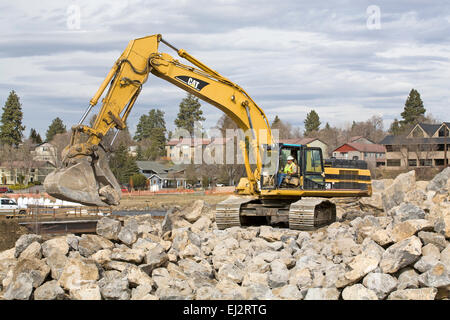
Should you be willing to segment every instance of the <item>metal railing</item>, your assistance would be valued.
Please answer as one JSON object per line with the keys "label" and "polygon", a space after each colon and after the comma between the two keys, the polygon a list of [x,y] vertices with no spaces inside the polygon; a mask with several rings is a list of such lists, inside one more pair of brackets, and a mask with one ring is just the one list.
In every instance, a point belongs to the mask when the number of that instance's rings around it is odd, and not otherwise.
{"label": "metal railing", "polygon": [[0,211],[0,219],[17,219],[22,221],[33,220],[31,221],[42,220],[55,220],[71,218],[87,218],[91,217],[95,218],[107,215],[112,215],[112,207],[66,207],[58,208],[42,206],[30,206],[26,209],[10,209],[12,210],[5,209]]}

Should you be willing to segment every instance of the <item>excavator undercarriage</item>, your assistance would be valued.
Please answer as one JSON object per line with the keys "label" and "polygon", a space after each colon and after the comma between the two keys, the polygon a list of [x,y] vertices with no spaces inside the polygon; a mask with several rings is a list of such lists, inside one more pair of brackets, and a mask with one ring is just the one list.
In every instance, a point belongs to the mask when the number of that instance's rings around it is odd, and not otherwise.
{"label": "excavator undercarriage", "polygon": [[322,226],[327,225],[336,221],[336,205],[327,199],[323,198],[304,198],[292,203],[281,203],[277,206],[271,205],[265,205],[255,197],[240,197],[232,196],[216,205],[216,224],[219,229],[224,229],[237,226],[242,226],[260,224],[265,225],[269,224],[274,225],[284,225],[295,230],[313,230]]}

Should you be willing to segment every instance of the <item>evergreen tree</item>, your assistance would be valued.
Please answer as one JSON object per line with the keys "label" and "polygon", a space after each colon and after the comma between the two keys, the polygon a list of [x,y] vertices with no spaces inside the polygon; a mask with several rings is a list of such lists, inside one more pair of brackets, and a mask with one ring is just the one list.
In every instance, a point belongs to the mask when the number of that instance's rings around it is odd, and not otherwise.
{"label": "evergreen tree", "polygon": [[305,128],[304,135],[306,136],[310,134],[319,130],[321,122],[320,123],[319,115],[313,110],[311,110],[307,115],[306,119],[304,121]]}
{"label": "evergreen tree", "polygon": [[1,118],[0,135],[0,143],[5,144],[11,146],[17,146],[22,142],[23,132],[25,130],[25,126],[22,125],[22,121],[23,115],[18,95],[14,91],[11,91],[3,108],[3,113]]}
{"label": "evergreen tree", "polygon": [[389,133],[393,135],[399,135],[401,134],[403,130],[402,129],[401,122],[399,121],[395,118],[391,125],[389,129]]}
{"label": "evergreen tree", "polygon": [[404,126],[413,125],[417,124],[418,122],[423,120],[426,110],[424,107],[423,102],[418,91],[413,88],[410,92],[405,104],[404,110],[401,114],[403,119],[402,123]]}
{"label": "evergreen tree", "polygon": [[144,150],[140,149],[138,153],[139,158],[145,160],[154,160],[161,156],[163,156],[165,152],[165,147],[166,139],[165,135],[167,130],[166,129],[164,117],[164,111],[152,109],[148,115],[142,115],[138,124],[136,132],[134,139],[141,143],[140,146],[143,145],[147,147]]}
{"label": "evergreen tree", "polygon": [[142,115],[137,126],[136,135],[135,133],[134,139],[138,141],[149,138],[154,139],[160,140],[164,145],[165,139],[166,127],[164,117],[164,112],[156,109],[150,110],[148,115]]}
{"label": "evergreen tree", "polygon": [[285,121],[282,121],[276,114],[274,121],[272,122],[271,129],[274,130],[278,130],[278,137],[281,139],[285,139],[296,138],[300,137],[300,135],[297,131],[298,129],[293,127],[289,122]]}
{"label": "evergreen tree", "polygon": [[130,182],[130,177],[137,173],[139,173],[139,169],[136,162],[135,158],[128,154],[128,147],[124,144],[120,144],[110,158],[109,163],[111,170],[115,176],[118,181],[122,184]]}
{"label": "evergreen tree", "polygon": [[61,133],[65,133],[66,131],[66,126],[64,125],[62,120],[58,117],[54,119],[50,125],[46,133],[46,141],[49,142],[52,140],[55,135]]}
{"label": "evergreen tree", "polygon": [[273,122],[272,123],[271,128],[274,129],[272,128],[276,128],[280,125],[281,121],[277,115],[276,115]]}
{"label": "evergreen tree", "polygon": [[29,138],[32,144],[40,144],[42,143],[42,139],[39,133],[33,128],[30,130],[30,134]]}
{"label": "evergreen tree", "polygon": [[178,128],[187,130],[190,133],[191,137],[194,135],[194,128],[195,122],[200,121],[204,121],[203,113],[201,109],[201,105],[198,98],[188,92],[187,96],[182,100],[179,106],[179,112],[174,122],[177,127]]}
{"label": "evergreen tree", "polygon": [[331,128],[331,127],[328,122],[327,122],[325,126],[325,130],[330,130]]}

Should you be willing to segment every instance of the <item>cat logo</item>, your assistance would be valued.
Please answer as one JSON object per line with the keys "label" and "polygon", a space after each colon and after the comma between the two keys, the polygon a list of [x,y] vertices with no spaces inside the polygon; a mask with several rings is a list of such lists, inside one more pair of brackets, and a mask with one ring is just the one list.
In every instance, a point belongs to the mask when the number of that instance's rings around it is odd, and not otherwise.
{"label": "cat logo", "polygon": [[206,82],[202,80],[187,76],[176,76],[175,78],[180,81],[198,91],[199,91],[209,84],[209,83]]}

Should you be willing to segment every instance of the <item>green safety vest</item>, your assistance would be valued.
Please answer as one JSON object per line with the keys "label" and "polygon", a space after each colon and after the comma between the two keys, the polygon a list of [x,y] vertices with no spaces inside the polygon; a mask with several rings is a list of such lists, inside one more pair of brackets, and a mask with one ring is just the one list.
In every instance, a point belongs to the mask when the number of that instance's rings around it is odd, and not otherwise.
{"label": "green safety vest", "polygon": [[283,173],[288,174],[294,173],[296,170],[296,166],[294,162],[290,163],[292,164],[287,163],[283,171]]}

